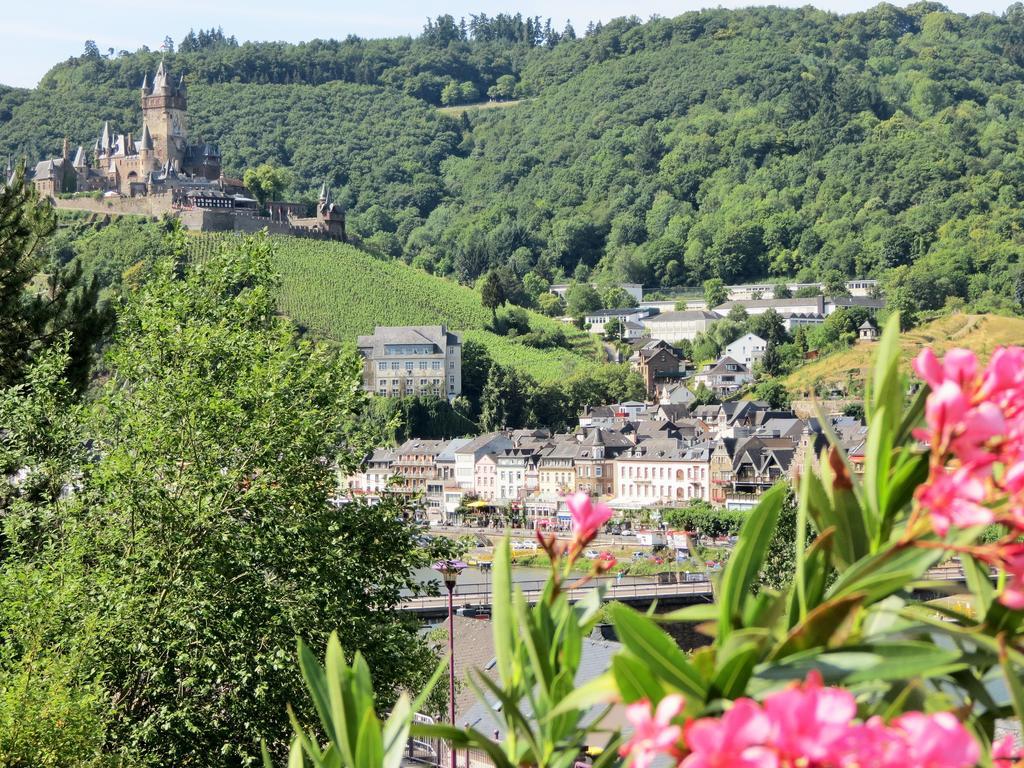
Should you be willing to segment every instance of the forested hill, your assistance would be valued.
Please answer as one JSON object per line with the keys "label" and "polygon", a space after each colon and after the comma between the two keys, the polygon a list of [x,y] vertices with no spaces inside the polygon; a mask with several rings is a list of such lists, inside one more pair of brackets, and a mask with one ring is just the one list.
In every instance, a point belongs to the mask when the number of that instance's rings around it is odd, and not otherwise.
{"label": "forested hill", "polygon": [[[353,230],[383,257],[400,257],[430,270],[470,282],[494,264],[553,280],[585,274],[643,282],[650,288],[695,285],[714,275],[730,282],[765,277],[823,278],[836,273],[884,277],[893,304],[910,312],[939,308],[953,295],[980,310],[1014,307],[1024,226],[1024,169],[1020,131],[1024,109],[1024,10],[1018,3],[1001,16],[952,14],[937,4],[920,3],[903,10],[886,5],[843,17],[811,9],[708,10],[671,19],[621,19],[581,34],[517,17],[432,20],[419,37],[387,40],[238,45],[223,36],[193,37],[166,63],[188,73],[192,132],[221,144],[229,171],[270,159],[295,171],[294,194],[310,194],[326,174],[341,190]],[[77,143],[91,143],[102,118],[138,130],[137,85],[160,54],[141,52],[106,58],[95,50],[55,67],[33,92],[0,89],[0,153],[53,154],[66,133]],[[442,114],[435,106],[486,98],[486,94],[521,101],[510,108]]]}

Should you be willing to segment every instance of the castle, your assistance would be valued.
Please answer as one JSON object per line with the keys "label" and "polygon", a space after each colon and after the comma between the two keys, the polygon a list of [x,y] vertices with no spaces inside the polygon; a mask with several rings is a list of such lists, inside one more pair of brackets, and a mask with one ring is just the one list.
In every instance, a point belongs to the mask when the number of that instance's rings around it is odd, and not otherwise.
{"label": "castle", "polygon": [[[187,89],[182,74],[175,85],[162,60],[150,85],[148,73],[144,75],[141,87],[142,128],[139,137],[111,131],[109,122],[105,123],[90,154],[80,145],[72,157],[70,141],[65,138],[61,157],[37,162],[31,179],[40,196],[52,198],[56,206],[112,214],[171,215],[180,219],[186,228],[207,231],[256,231],[264,227],[272,232],[346,240],[344,210],[331,200],[329,188],[324,183],[313,217],[304,217],[305,204],[271,201],[266,205],[270,216],[260,216],[256,201],[250,197],[241,180],[226,178],[222,172],[220,151],[216,143],[188,143]],[[69,194],[79,192],[104,192],[102,202],[83,198],[67,199]]]}
{"label": "castle", "polygon": [[151,84],[146,73],[141,86],[142,128],[137,141],[131,133],[112,133],[109,123],[105,123],[94,145],[91,157],[80,145],[71,158],[69,141],[65,138],[62,157],[43,161],[36,165],[33,180],[41,195],[55,197],[63,193],[86,191],[113,191],[125,196],[149,194],[175,187],[224,187],[211,183],[221,181],[221,159],[218,147],[210,143],[188,144],[187,91],[183,76],[174,84],[162,61]]}

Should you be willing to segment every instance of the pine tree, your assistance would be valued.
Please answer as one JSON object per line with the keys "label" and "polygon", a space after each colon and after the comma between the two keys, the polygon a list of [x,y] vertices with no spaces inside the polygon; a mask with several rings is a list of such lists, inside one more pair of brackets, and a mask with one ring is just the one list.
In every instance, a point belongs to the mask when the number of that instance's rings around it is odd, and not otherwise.
{"label": "pine tree", "polygon": [[19,382],[27,368],[43,349],[53,345],[63,334],[70,332],[72,336],[69,352],[72,367],[68,374],[75,386],[83,387],[87,379],[92,349],[108,328],[110,321],[109,311],[98,308],[98,283],[94,280],[82,286],[82,269],[76,260],[62,268],[49,264],[40,246],[55,228],[56,218],[49,203],[40,199],[32,186],[25,183],[24,168],[22,164],[16,171],[10,184],[0,187],[0,386],[8,386]]}

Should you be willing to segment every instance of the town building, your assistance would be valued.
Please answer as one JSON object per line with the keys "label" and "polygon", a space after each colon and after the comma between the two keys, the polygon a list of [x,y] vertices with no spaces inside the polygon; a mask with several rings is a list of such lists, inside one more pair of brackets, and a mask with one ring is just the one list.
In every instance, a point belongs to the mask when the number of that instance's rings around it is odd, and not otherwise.
{"label": "town building", "polygon": [[652,314],[651,310],[643,308],[635,307],[631,308],[595,310],[585,314],[584,321],[589,327],[590,332],[596,334],[604,334],[607,324],[614,320],[618,322],[620,332],[624,334],[626,324],[631,323],[635,326],[639,324],[643,329],[641,321]]}
{"label": "town building", "polygon": [[451,399],[462,393],[461,364],[461,339],[459,334],[449,331],[443,326],[414,326],[384,327],[378,326],[372,335],[357,337],[357,349],[364,359],[363,376],[364,388],[369,392],[382,396],[395,397],[410,395],[434,395]]}
{"label": "town building", "polygon": [[794,333],[799,327],[811,327],[819,325],[823,323],[825,319],[824,314],[814,313],[806,313],[785,311],[779,313],[782,318],[784,326],[790,334]]}
{"label": "town building", "polygon": [[685,372],[685,362],[678,350],[669,343],[661,340],[653,340],[645,344],[634,352],[629,359],[630,368],[639,373],[644,382],[645,389],[648,394],[653,396],[661,385],[675,381]]}
{"label": "town building", "polygon": [[743,364],[749,369],[753,369],[754,364],[760,361],[767,347],[767,341],[753,333],[747,333],[725,346],[724,355],[732,358]]}
{"label": "town building", "polygon": [[538,457],[538,492],[542,497],[553,498],[575,491],[577,480],[575,461],[579,446],[574,436],[569,435],[541,451]]}
{"label": "town building", "polygon": [[575,460],[576,480],[576,491],[599,497],[611,497],[615,491],[614,460],[625,451],[633,447],[632,441],[620,432],[597,427],[586,430],[580,441]]}
{"label": "town building", "polygon": [[446,446],[446,440],[426,440],[413,438],[404,443],[396,450],[392,468],[397,480],[395,490],[409,496],[426,495],[428,481],[436,480],[436,458]]}
{"label": "town building", "polygon": [[734,307],[742,307],[748,315],[754,316],[773,310],[781,315],[785,313],[796,313],[826,315],[825,306],[825,298],[820,296],[801,298],[729,300],[715,307],[714,311],[725,317]]}
{"label": "town building", "polygon": [[870,319],[866,319],[861,325],[858,330],[858,335],[859,341],[876,341],[879,337],[879,329]]}
{"label": "town building", "polygon": [[732,358],[727,356],[714,363],[708,364],[691,378],[694,386],[703,385],[718,397],[725,397],[733,394],[740,389],[753,381],[753,376],[748,368],[741,363]]}
{"label": "town building", "polygon": [[647,317],[642,321],[648,333],[652,339],[665,341],[670,343],[686,340],[692,340],[700,334],[705,332],[716,322],[723,318],[725,313],[712,312],[705,310],[688,310],[686,311],[673,311]]}
{"label": "town building", "polygon": [[513,447],[513,440],[508,434],[501,432],[490,432],[473,438],[455,451],[455,481],[459,487],[469,490],[475,490],[476,474],[476,464],[485,455],[495,455]]}
{"label": "town building", "polygon": [[[642,284],[634,283],[620,283],[613,287],[619,287],[624,291],[639,304],[643,299],[643,288]],[[560,298],[565,299],[572,285],[571,283],[561,283],[559,284],[552,284],[549,288],[549,292],[559,296]],[[600,287],[594,282],[589,284],[596,289]]]}

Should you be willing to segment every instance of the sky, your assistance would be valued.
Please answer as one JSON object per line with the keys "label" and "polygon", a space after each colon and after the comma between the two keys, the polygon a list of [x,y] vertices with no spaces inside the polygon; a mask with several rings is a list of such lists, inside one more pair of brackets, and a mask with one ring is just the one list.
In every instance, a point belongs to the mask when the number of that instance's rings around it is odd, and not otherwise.
{"label": "sky", "polygon": [[[151,3],[146,0],[43,0],[41,7],[24,0],[5,0],[0,19],[0,84],[32,88],[53,65],[82,52],[85,40],[93,39],[103,53],[109,49],[134,51],[144,45],[156,50],[167,35],[177,42],[191,29],[222,27],[225,33],[244,40],[280,40],[295,42],[317,38],[343,38],[351,33],[366,38],[420,33],[426,17],[449,13],[457,18],[475,13],[518,12],[551,20],[560,29],[569,18],[580,34],[589,22],[634,14],[645,19],[652,15],[672,16],[714,4],[697,0],[506,0],[497,6],[490,0],[383,0],[356,2],[349,0],[178,0]],[[1002,13],[1011,0],[948,0],[945,4],[953,10],[968,13],[987,12]],[[814,0],[814,6],[842,13],[862,10],[876,4],[878,0]],[[718,0],[721,7],[740,7],[755,4],[747,0]],[[808,0],[775,0],[774,5],[802,6]]]}

